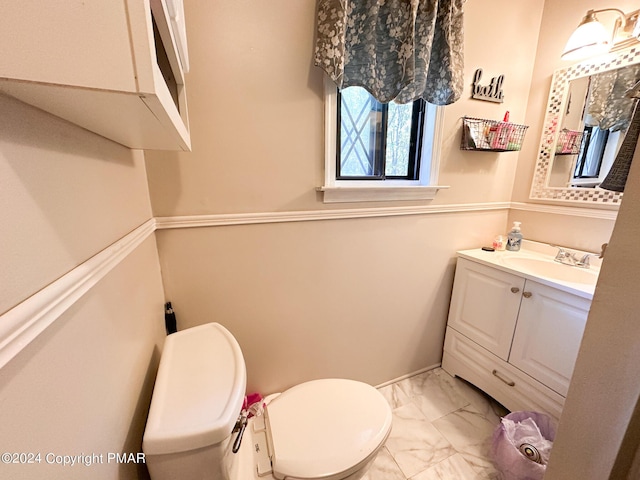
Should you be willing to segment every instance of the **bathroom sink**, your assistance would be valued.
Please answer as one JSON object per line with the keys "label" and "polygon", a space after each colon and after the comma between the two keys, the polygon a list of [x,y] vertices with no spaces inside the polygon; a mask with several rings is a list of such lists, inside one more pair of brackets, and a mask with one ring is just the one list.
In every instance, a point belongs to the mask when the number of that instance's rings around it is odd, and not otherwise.
{"label": "bathroom sink", "polygon": [[591,285],[595,285],[598,278],[598,274],[597,270],[581,268],[579,267],[561,264],[550,259],[546,259],[518,256],[511,257],[507,256],[503,258],[504,265],[528,273],[535,275],[554,279],[558,281]]}

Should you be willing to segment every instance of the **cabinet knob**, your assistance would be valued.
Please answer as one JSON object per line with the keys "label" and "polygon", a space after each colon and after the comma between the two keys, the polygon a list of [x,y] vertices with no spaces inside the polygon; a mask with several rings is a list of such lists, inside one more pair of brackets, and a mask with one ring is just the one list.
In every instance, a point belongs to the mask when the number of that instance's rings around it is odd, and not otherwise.
{"label": "cabinet knob", "polygon": [[517,287],[511,287],[511,292],[513,293],[517,293],[521,290]]}
{"label": "cabinet knob", "polygon": [[526,298],[530,298],[532,296],[532,292],[528,292],[526,291],[521,295]]}

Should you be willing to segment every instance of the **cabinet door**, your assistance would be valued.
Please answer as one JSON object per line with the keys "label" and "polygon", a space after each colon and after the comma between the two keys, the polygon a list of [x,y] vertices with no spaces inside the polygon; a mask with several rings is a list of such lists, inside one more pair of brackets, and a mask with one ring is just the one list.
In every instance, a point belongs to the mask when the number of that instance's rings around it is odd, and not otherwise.
{"label": "cabinet door", "polygon": [[583,298],[563,292],[535,282],[527,280],[524,291],[509,361],[513,365],[535,378],[560,394],[566,396],[587,318],[591,302]]}
{"label": "cabinet door", "polygon": [[459,258],[457,264],[448,323],[451,327],[504,360],[507,360],[516,323],[524,280],[517,276],[461,258]]}

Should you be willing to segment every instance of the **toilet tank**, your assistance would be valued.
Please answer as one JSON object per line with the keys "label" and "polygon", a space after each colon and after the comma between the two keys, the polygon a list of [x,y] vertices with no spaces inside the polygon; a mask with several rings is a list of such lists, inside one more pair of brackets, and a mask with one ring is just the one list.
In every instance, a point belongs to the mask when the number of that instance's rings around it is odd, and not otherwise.
{"label": "toilet tank", "polygon": [[143,440],[143,450],[146,455],[161,455],[187,452],[221,443],[229,437],[242,407],[246,386],[246,369],[241,350],[236,340],[226,328],[216,323],[210,323],[177,332],[168,336],[162,354]]}

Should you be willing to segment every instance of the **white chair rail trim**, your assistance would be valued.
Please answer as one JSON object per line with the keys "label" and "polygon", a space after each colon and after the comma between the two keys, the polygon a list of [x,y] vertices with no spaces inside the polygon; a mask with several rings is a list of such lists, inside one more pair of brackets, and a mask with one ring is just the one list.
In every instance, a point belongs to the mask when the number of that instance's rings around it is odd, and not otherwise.
{"label": "white chair rail trim", "polygon": [[306,211],[273,212],[238,214],[222,214],[156,217],[157,229],[227,226],[228,225],[272,223],[348,219],[393,216],[456,213],[479,211],[505,210],[510,208],[510,202],[493,202],[491,203],[472,203],[468,204],[404,206],[322,210]]}
{"label": "white chair rail trim", "polygon": [[447,205],[405,206],[303,211],[179,216],[151,218],[128,234],[0,316],[0,369],[4,366],[141,244],[158,229],[167,229],[310,221],[351,219],[393,216],[457,213],[504,210],[510,209],[608,219],[616,219],[616,211],[526,203],[493,202]]}
{"label": "white chair rail trim", "polygon": [[556,205],[532,203],[512,202],[510,208],[514,210],[526,211],[542,213],[546,213],[598,219],[614,220],[617,218],[618,210],[617,206],[612,206],[612,209],[594,208],[585,208],[581,206],[578,207],[569,205]]}
{"label": "white chair rail trim", "polygon": [[0,369],[4,366],[105,276],[155,231],[155,219],[152,218],[134,230],[19,304],[0,316]]}

